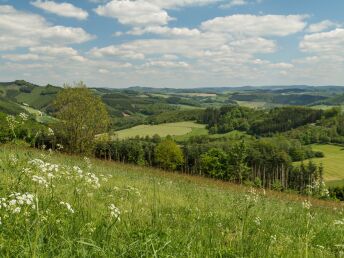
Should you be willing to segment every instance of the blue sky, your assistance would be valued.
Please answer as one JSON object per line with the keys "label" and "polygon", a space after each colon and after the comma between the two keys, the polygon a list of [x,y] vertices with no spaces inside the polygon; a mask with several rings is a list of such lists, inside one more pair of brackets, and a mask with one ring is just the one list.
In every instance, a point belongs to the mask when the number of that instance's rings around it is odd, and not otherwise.
{"label": "blue sky", "polygon": [[60,85],[82,80],[91,87],[126,87],[136,85],[158,87],[186,87],[307,84],[314,85],[344,85],[344,1],[340,0],[147,0],[88,0],[78,1],[72,0],[54,1],[38,0],[24,1],[0,0],[0,81],[23,79],[44,85],[48,83]]}

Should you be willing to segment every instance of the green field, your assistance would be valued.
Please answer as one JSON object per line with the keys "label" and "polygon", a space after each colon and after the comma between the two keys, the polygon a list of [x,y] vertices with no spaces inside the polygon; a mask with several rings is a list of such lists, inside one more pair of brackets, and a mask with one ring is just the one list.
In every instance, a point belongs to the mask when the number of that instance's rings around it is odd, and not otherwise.
{"label": "green field", "polygon": [[344,147],[333,145],[324,145],[316,144],[312,146],[313,150],[323,152],[325,156],[324,158],[317,158],[312,160],[317,164],[323,164],[324,168],[324,178],[327,184],[332,186],[333,185],[344,185]]}
{"label": "green field", "polygon": [[192,135],[207,134],[207,130],[205,129],[205,125],[194,123],[196,122],[178,122],[174,123],[170,123],[155,125],[141,125],[133,127],[128,129],[117,131],[115,133],[120,139],[129,138],[137,136],[143,137],[148,136],[152,136],[156,134],[162,137],[165,137],[169,135],[174,136]]}
{"label": "green field", "polygon": [[0,253],[1,257],[338,257],[344,243],[343,237],[344,227],[339,224],[343,219],[342,209],[339,203],[308,199],[313,205],[301,204],[307,197],[260,190],[255,190],[209,179],[166,172],[154,169],[93,160],[46,152],[12,146],[1,146],[0,150],[1,182],[0,197],[6,197],[0,201],[7,204],[6,208],[0,209],[1,224],[0,233],[1,244]]}

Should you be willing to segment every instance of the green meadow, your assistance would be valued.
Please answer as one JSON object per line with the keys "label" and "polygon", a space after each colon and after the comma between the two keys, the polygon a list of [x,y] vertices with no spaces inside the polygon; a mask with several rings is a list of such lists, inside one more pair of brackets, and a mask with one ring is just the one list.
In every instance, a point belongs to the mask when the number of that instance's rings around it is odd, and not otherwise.
{"label": "green meadow", "polygon": [[162,137],[171,136],[198,135],[203,134],[207,134],[207,130],[205,129],[205,125],[194,123],[196,122],[178,122],[174,123],[168,123],[156,125],[140,125],[127,129],[114,132],[116,136],[121,139],[134,137],[137,136],[143,137],[148,136],[152,136],[156,134]]}
{"label": "green meadow", "polygon": [[1,257],[341,257],[344,250],[344,229],[343,206],[339,203],[310,199],[305,196],[293,195],[248,188],[199,177],[161,171],[156,169],[88,159],[49,152],[26,149],[12,145],[2,146],[0,150],[1,185],[0,189],[1,217],[0,237],[1,241],[0,252]]}

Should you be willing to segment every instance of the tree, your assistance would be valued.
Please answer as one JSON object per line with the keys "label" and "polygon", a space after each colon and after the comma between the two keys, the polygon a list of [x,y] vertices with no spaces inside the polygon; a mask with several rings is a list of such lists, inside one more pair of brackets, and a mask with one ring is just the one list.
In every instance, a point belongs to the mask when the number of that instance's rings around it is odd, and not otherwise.
{"label": "tree", "polygon": [[174,141],[170,139],[166,139],[158,144],[156,147],[155,151],[156,159],[157,163],[163,168],[169,170],[175,170],[181,165],[182,165],[184,160],[183,153],[181,149]]}
{"label": "tree", "polygon": [[91,151],[93,144],[96,135],[106,131],[110,120],[105,106],[102,102],[99,97],[96,96],[81,82],[72,87],[65,85],[64,89],[59,92],[54,103],[54,106],[57,111],[56,116],[59,120],[55,128],[56,133],[59,139],[64,146],[66,150],[72,153],[87,153]]}

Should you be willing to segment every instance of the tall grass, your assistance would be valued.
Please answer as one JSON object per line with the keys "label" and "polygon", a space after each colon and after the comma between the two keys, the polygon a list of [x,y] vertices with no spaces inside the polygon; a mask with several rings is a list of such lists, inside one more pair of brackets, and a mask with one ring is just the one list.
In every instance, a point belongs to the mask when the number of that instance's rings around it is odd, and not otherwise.
{"label": "tall grass", "polygon": [[344,220],[343,207],[335,203],[319,203],[312,200],[295,201],[287,196],[272,196],[263,190],[232,187],[221,187],[202,179],[165,174],[152,169],[99,161],[91,161],[87,159],[3,145],[0,149],[0,195],[1,199],[0,257],[182,257],[340,257],[344,255]]}

